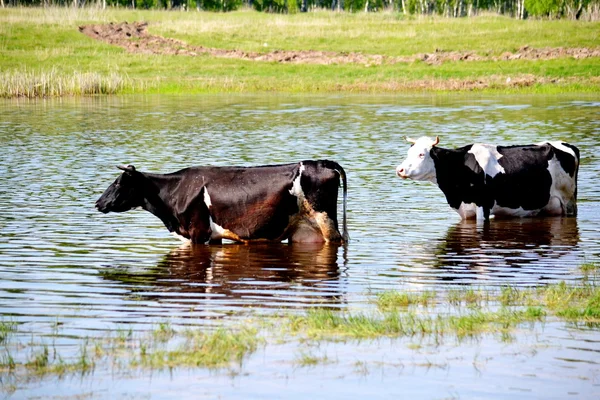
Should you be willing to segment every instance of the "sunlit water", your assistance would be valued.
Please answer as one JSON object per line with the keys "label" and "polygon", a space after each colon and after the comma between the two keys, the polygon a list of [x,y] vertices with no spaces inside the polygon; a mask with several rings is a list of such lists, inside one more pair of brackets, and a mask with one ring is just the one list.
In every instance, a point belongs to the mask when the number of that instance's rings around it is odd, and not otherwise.
{"label": "sunlit water", "polygon": [[[60,325],[58,347],[78,349],[83,338],[95,338],[125,327],[139,333],[150,330],[166,320],[175,328],[189,326],[209,329],[240,321],[249,316],[304,312],[312,306],[359,310],[372,309],[372,297],[383,290],[442,291],[464,285],[476,288],[541,285],[581,279],[580,264],[600,261],[600,192],[597,185],[600,168],[600,100],[588,97],[530,97],[404,96],[342,96],[280,97],[266,96],[128,97],[1,102],[0,107],[0,308],[3,319],[19,323],[19,337],[54,338]],[[199,370],[146,374],[138,371],[121,378],[101,369],[85,379],[47,379],[37,383],[19,383],[14,397],[40,396],[72,395],[151,397],[298,398],[327,394],[328,398],[402,397],[593,398],[600,395],[600,341],[597,330],[585,330],[550,325],[541,339],[522,334],[510,346],[488,336],[474,342],[446,345],[441,351],[415,350],[404,340],[323,345],[318,353],[334,361],[311,368],[294,368],[294,350],[284,345],[274,345],[248,359],[239,377]],[[190,165],[259,165],[323,158],[335,160],[347,170],[349,187],[348,222],[351,241],[347,247],[285,245],[237,245],[181,247],[157,218],[143,211],[104,215],[95,211],[94,202],[119,173],[115,164],[134,164],[140,171],[168,173]],[[457,147],[471,143],[526,144],[549,140],[565,140],[580,147],[582,159],[579,178],[579,217],[462,224],[435,185],[398,180],[394,171],[409,147],[403,136],[440,135],[440,146]]]}

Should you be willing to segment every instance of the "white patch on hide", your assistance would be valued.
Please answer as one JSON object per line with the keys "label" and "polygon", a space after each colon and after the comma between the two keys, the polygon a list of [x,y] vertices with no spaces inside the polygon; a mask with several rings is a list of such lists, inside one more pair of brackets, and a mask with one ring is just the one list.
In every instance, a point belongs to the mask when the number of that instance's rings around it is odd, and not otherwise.
{"label": "white patch on hide", "polygon": [[176,238],[183,242],[184,243],[190,243],[190,239],[186,238],[183,236],[175,232],[171,232],[171,235]]}
{"label": "white patch on hide", "polygon": [[211,199],[205,186],[204,188],[204,199],[205,205],[206,205],[208,209],[210,209],[212,205]]}
{"label": "white patch on hide", "polygon": [[[555,156],[548,162],[548,170],[552,179],[552,183],[550,189],[550,200],[548,205],[546,206],[545,211],[552,214],[559,214],[567,212],[567,204],[573,199],[575,190],[575,181],[561,166],[559,161]],[[557,213],[559,209],[561,213]]]}
{"label": "white patch on hide", "polygon": [[537,144],[540,145],[549,144],[553,147],[561,151],[565,152],[569,154],[576,160],[577,158],[574,151],[570,148],[566,146],[560,141],[546,141],[548,142],[544,142]]}
{"label": "white patch on hide", "polygon": [[300,201],[304,198],[304,194],[301,185],[301,177],[303,172],[305,168],[303,164],[301,162],[300,164],[299,173],[295,180],[294,178],[292,187],[289,191],[290,194],[298,198],[298,201]]}
{"label": "white patch on hide", "polygon": [[211,234],[211,238],[212,240],[221,239],[225,237],[226,231],[223,227],[215,223],[211,217],[209,217],[210,228],[212,233]]}
{"label": "white patch on hide", "polygon": [[496,146],[484,144],[474,144],[469,151],[469,153],[473,154],[477,162],[483,170],[485,174],[494,177],[499,173],[505,173],[504,168],[500,165],[498,161],[502,156],[497,150]]}

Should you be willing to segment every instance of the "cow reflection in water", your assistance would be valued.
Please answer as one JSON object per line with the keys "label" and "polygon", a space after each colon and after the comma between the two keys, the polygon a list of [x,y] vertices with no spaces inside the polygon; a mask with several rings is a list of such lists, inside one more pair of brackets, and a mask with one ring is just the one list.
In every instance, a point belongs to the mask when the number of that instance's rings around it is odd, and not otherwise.
{"label": "cow reflection in water", "polygon": [[[341,299],[339,276],[341,272],[337,262],[340,245],[334,244],[294,244],[264,243],[250,246],[241,244],[231,244],[212,246],[185,245],[170,252],[158,265],[155,284],[159,286],[161,292],[168,291],[179,292],[185,295],[186,302],[194,294],[211,299],[203,295],[226,295],[217,297],[220,302],[228,302],[237,305],[254,305],[260,302],[260,307],[283,306],[287,303],[339,303]],[[169,301],[177,301],[172,296]]]}
{"label": "cow reflection in water", "polygon": [[[445,238],[436,250],[437,266],[456,272],[461,269],[494,272],[499,276],[503,273],[513,274],[515,268],[535,268],[537,273],[552,273],[552,266],[564,266],[560,259],[576,250],[579,240],[579,233],[576,218],[547,218],[542,219],[497,220],[492,224],[478,224],[472,221],[462,221],[448,230]],[[453,274],[448,276],[449,280],[460,278],[460,274]]]}

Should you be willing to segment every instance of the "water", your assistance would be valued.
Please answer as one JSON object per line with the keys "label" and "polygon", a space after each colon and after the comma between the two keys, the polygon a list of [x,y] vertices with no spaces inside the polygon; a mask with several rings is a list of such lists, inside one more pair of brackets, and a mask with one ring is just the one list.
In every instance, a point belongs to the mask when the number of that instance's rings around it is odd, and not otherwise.
{"label": "water", "polygon": [[[441,291],[456,287],[497,288],[508,285],[526,287],[581,280],[580,264],[600,261],[600,192],[596,186],[599,169],[600,102],[596,96],[338,96],[215,96],[164,96],[2,101],[0,107],[0,310],[3,320],[18,322],[18,338],[24,342],[32,338],[76,354],[82,341],[126,328],[141,335],[167,320],[175,328],[190,327],[208,329],[242,322],[250,316],[301,313],[314,306],[356,311],[373,309],[371,298],[382,290]],[[489,335],[468,343],[420,344],[411,339],[322,344],[322,348],[301,350],[330,360],[308,368],[295,365],[299,349],[289,344],[273,344],[247,359],[238,375],[196,369],[149,373],[135,370],[122,376],[102,367],[83,379],[47,378],[26,382],[11,382],[14,398],[52,395],[106,397],[303,398],[327,393],[328,398],[409,396],[447,397],[596,398],[600,393],[600,342],[596,331],[549,323],[541,335],[522,332],[509,344]],[[260,165],[321,158],[336,160],[347,170],[349,186],[348,221],[351,242],[347,247],[274,244],[181,247],[156,218],[143,211],[103,215],[95,211],[94,202],[119,173],[115,164],[134,164],[139,171],[168,173],[190,165]],[[409,147],[403,136],[439,135],[443,147],[460,147],[469,143],[523,144],[562,139],[580,147],[582,159],[579,177],[579,216],[575,219],[524,220],[461,224],[435,185],[398,180],[394,171]],[[25,360],[32,352],[26,348],[15,356]]]}

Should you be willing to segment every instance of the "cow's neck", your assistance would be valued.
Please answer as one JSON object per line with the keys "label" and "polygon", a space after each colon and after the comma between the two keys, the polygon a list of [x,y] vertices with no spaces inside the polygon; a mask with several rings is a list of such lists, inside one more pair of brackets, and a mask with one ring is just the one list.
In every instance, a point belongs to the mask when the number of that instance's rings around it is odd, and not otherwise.
{"label": "cow's neck", "polygon": [[171,187],[170,182],[177,178],[175,178],[157,174],[145,174],[146,179],[157,189],[155,190],[149,191],[145,194],[142,208],[159,218],[164,224],[170,232],[178,232],[180,225],[179,221],[173,211],[172,197],[170,190],[163,190],[159,188]]}

